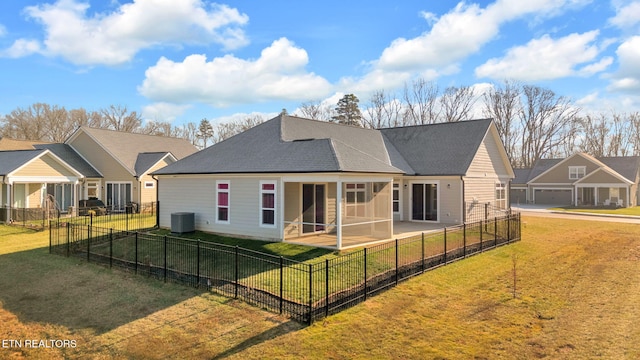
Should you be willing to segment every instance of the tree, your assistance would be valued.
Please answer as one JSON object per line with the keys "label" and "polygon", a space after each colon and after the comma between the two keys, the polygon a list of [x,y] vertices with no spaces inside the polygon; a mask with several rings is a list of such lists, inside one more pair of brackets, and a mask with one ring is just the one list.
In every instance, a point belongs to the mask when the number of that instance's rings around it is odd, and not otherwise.
{"label": "tree", "polygon": [[332,119],[332,120],[345,125],[355,126],[362,127],[362,115],[360,110],[358,106],[359,100],[354,94],[346,94],[339,100],[335,109],[337,114]]}
{"label": "tree", "polygon": [[450,87],[446,88],[440,99],[441,108],[444,122],[454,122],[466,120],[468,121],[476,99],[473,89],[469,86],[463,86],[461,87]]}
{"label": "tree", "polygon": [[207,147],[207,141],[208,139],[213,137],[214,133],[213,127],[212,126],[210,122],[205,118],[203,118],[200,122],[198,129],[199,133],[198,135],[203,141],[203,145],[202,147],[203,149]]}
{"label": "tree", "polygon": [[493,119],[499,133],[507,154],[512,163],[512,167],[516,165],[513,161],[515,157],[519,132],[518,123],[516,117],[521,111],[521,86],[517,83],[506,81],[501,86],[495,86],[483,95],[484,101],[484,115]]}
{"label": "tree", "polygon": [[438,105],[439,86],[422,78],[420,78],[413,81],[410,87],[406,82],[404,86],[403,97],[406,107],[405,116],[405,123],[411,125],[419,125],[436,123],[440,115],[440,109]]}
{"label": "tree", "polygon": [[308,101],[301,104],[298,110],[300,113],[300,115],[294,114],[294,115],[315,120],[330,121],[334,115],[334,111],[330,105],[324,104],[320,101]]}
{"label": "tree", "polygon": [[403,122],[404,119],[402,115],[402,104],[398,100],[387,93],[383,90],[378,90],[373,93],[365,112],[366,116],[362,118],[365,127],[376,129],[405,125]]}
{"label": "tree", "polygon": [[101,110],[101,114],[105,121],[109,129],[125,132],[135,132],[140,128],[142,121],[136,111],[129,112],[126,106],[117,105],[117,106],[112,105],[107,108]]}

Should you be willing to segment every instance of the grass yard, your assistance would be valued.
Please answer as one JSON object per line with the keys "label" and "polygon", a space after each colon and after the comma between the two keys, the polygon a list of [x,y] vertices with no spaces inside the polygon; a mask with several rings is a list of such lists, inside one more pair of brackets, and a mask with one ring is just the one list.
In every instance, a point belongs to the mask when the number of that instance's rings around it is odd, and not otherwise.
{"label": "grass yard", "polygon": [[568,207],[554,208],[552,210],[572,212],[596,213],[599,214],[623,215],[632,216],[640,216],[640,205],[635,207],[625,208],[617,208],[615,209],[611,208],[589,209]]}
{"label": "grass yard", "polygon": [[[308,327],[239,302],[177,285],[172,285],[87,263],[83,260],[47,254],[48,233],[0,226],[0,339],[74,339],[77,348],[55,349],[0,348],[0,358],[125,358],[148,359],[181,358],[228,358],[247,359],[284,358],[337,359],[368,358],[526,359],[543,357],[569,359],[600,358],[640,358],[640,230],[640,225],[523,217],[523,240],[440,268],[414,278],[357,306]],[[516,270],[516,298],[513,297],[514,265]]]}

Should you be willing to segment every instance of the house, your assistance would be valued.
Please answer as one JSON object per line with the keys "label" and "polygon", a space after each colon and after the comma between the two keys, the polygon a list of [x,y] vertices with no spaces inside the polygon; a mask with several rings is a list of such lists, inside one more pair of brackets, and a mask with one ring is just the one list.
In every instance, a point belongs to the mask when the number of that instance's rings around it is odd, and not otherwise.
{"label": "house", "polygon": [[274,118],[246,131],[158,170],[153,173],[158,179],[158,198],[161,204],[159,218],[161,227],[170,227],[173,213],[193,212],[196,229],[235,236],[280,241],[301,241],[310,236],[327,237],[332,247],[342,248],[361,240],[382,240],[392,238],[394,221],[409,221],[448,224],[462,224],[474,209],[485,203],[508,208],[508,183],[514,175],[494,124],[490,119],[376,130],[358,128],[280,114]]}
{"label": "house", "polygon": [[636,156],[620,157],[595,157],[580,152],[563,159],[539,159],[531,169],[514,169],[516,176],[512,183],[510,196],[512,203],[528,203],[563,206],[604,206],[627,207],[638,205],[638,184],[640,180],[640,157]]}
{"label": "house", "polygon": [[[112,211],[123,211],[128,202],[143,203],[156,201],[156,181],[149,173],[197,151],[193,145],[183,139],[129,133],[85,127],[80,127],[62,144],[57,144],[16,140],[3,138],[0,153],[0,205],[6,208],[46,208],[54,207],[63,212],[73,211],[82,199],[97,198],[103,200]],[[24,150],[9,150],[12,146]]]}

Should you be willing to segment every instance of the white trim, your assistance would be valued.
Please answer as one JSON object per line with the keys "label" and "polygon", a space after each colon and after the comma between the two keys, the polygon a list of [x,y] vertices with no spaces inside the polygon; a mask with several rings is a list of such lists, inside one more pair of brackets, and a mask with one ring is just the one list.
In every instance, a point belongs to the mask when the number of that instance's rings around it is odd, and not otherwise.
{"label": "white trim", "polygon": [[[133,201],[133,191],[134,187],[132,181],[106,181],[105,184],[105,190],[103,195],[104,203],[105,201],[107,207],[111,206],[112,211],[114,207],[114,203],[109,204],[109,199],[107,198],[109,185],[111,185],[118,184],[116,185],[129,184],[130,186],[129,193],[129,197],[130,201]],[[126,202],[125,204],[118,204],[121,206],[126,206]],[[113,188],[112,191],[111,195],[113,196]]]}
{"label": "white trim", "polygon": [[[231,214],[230,215],[231,203],[231,185],[229,180],[216,180],[215,184],[215,223],[220,224],[230,224]],[[219,220],[219,210],[220,206],[218,203],[218,192],[227,193],[227,206],[226,204],[227,212],[227,220]],[[226,191],[220,191],[219,186],[221,184],[227,184],[227,188]]]}
{"label": "white trim", "polygon": [[560,167],[561,165],[562,164],[576,156],[580,156],[584,158],[586,160],[590,161],[599,167],[605,167],[607,166],[598,160],[586,154],[578,152],[562,160],[548,169],[541,173],[539,175],[532,179],[527,182],[528,184],[533,183],[539,178],[545,175],[554,169]]}
{"label": "white trim", "polygon": [[[259,226],[265,228],[276,228],[278,223],[278,203],[277,205],[278,197],[278,188],[276,180],[259,180],[259,197],[258,201],[259,219]],[[274,194],[274,205],[273,209],[265,208],[264,209],[262,201],[263,199],[263,194]],[[273,219],[273,224],[264,224],[263,213],[264,210],[273,210],[274,214]],[[274,189],[272,190],[264,190],[262,186],[268,184],[273,185]]]}
{"label": "white trim", "polygon": [[[154,189],[155,187],[155,182],[153,181],[144,181],[143,184],[143,188],[146,189]],[[150,186],[147,185],[150,184]]]}
{"label": "white trim", "polygon": [[[586,170],[586,166],[582,165],[577,165],[579,166],[568,166],[568,170],[569,172],[568,176],[569,180],[576,180],[578,181],[583,178],[587,175]],[[573,178],[572,175],[576,175]],[[571,173],[575,172],[575,174]],[[582,172],[582,176],[580,176],[581,174]],[[574,170],[576,171],[571,171]]]}
{"label": "white trim", "polygon": [[16,183],[74,183],[78,183],[78,178],[73,177],[55,176],[31,177],[33,176],[20,176],[16,177],[7,177],[7,183],[11,184]]}
{"label": "white trim", "polygon": [[[403,217],[403,203],[402,199],[403,195],[403,181],[401,178],[398,182],[394,179],[391,183],[392,187],[391,188],[391,205],[392,209],[391,213],[393,218],[393,215],[398,214],[399,220],[402,221]],[[394,185],[398,184],[396,185],[398,185],[398,211],[393,211],[393,204],[395,200],[393,198]]]}
{"label": "white trim", "polygon": [[[328,215],[327,213],[328,201],[329,183],[321,182],[299,182],[299,193],[300,197],[299,201],[299,207],[300,211],[299,218],[301,221],[299,222],[300,226],[301,224],[299,232],[300,236],[311,234],[327,233],[327,228],[331,225],[327,223],[327,219]],[[303,217],[304,213],[303,204],[304,199],[303,188],[304,184],[309,185],[314,185],[314,216],[315,214],[315,185],[324,185],[324,197],[323,222],[321,223],[324,227],[324,229],[320,231],[315,231],[315,215],[314,218],[314,232],[304,232],[304,225],[309,223],[305,223]]]}
{"label": "white trim", "polygon": [[167,151],[165,155],[147,169],[141,174],[138,177],[140,178],[147,175],[149,172],[149,170],[153,168],[158,164],[165,159],[170,156],[173,160],[173,162],[176,162],[178,160],[172,153]]}
{"label": "white trim", "polygon": [[630,185],[634,184],[634,182],[628,179],[611,169],[610,168],[600,167],[582,178],[579,179],[575,182],[574,183],[576,186],[581,182],[602,170],[603,171],[608,174],[620,180],[624,183],[628,185]]}

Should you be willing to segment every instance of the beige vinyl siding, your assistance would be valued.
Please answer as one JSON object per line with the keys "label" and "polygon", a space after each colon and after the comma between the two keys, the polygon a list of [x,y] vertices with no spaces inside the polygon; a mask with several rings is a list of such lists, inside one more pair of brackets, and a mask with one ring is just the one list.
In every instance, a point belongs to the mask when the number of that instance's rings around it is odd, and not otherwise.
{"label": "beige vinyl siding", "polygon": [[[276,181],[276,202],[280,201],[280,192],[279,179],[271,177],[226,177],[210,176],[196,177],[182,176],[174,178],[165,176],[160,176],[160,207],[161,211],[160,222],[160,227],[171,228],[171,213],[180,212],[194,212],[196,229],[203,231],[268,240],[278,240],[280,236],[281,215],[279,211],[282,205],[277,203],[276,228],[261,227],[259,223],[260,180],[267,180]],[[215,185],[217,180],[228,180],[230,184],[230,191],[229,224],[216,223],[216,196]]]}
{"label": "beige vinyl siding", "polygon": [[403,178],[400,183],[401,189],[401,195],[402,221],[412,221],[412,183],[438,183],[438,201],[439,215],[438,222],[443,223],[454,224],[462,222],[462,201],[461,197],[462,189],[462,185],[459,177],[430,177],[408,176]]}
{"label": "beige vinyl siding", "polygon": [[550,169],[547,173],[536,179],[534,183],[553,184],[573,184],[578,179],[569,179],[569,166],[585,166],[586,170],[585,174],[588,174],[595,170],[599,167],[591,161],[579,155],[575,155],[562,163],[555,168]]}
{"label": "beige vinyl siding", "polygon": [[626,184],[622,182],[619,178],[612,175],[602,170],[598,170],[588,177],[578,183],[581,184],[618,184],[626,186]]}
{"label": "beige vinyl siding", "polygon": [[483,140],[468,169],[466,176],[472,177],[509,178],[509,170],[503,160],[501,155],[500,148],[495,136],[492,136],[491,130]]}
{"label": "beige vinyl siding", "polygon": [[14,176],[30,176],[36,177],[54,176],[74,177],[78,176],[54,159],[47,155],[45,155],[37,159],[36,159],[15,173]]}
{"label": "beige vinyl siding", "polygon": [[[166,156],[165,158],[152,167],[147,171],[147,175],[145,175],[139,178],[140,194],[140,203],[147,203],[156,201],[156,196],[157,192],[156,190],[157,186],[157,182],[152,176],[148,174],[160,169],[168,165],[173,162],[169,160]],[[152,182],[154,184],[152,188],[147,188],[144,184],[148,182]]]}
{"label": "beige vinyl siding", "polygon": [[41,198],[42,184],[36,183],[33,183],[25,185],[28,187],[27,193],[28,191],[28,207],[31,208],[40,208],[42,203]]}
{"label": "beige vinyl siding", "polygon": [[[499,178],[468,178],[464,177],[465,191],[465,198],[464,200],[467,214],[471,214],[475,209],[476,206],[484,206],[484,204],[489,203],[495,205],[495,200],[496,183],[501,182]],[[502,181],[507,183],[508,179]]]}
{"label": "beige vinyl siding", "polygon": [[98,144],[93,141],[86,133],[82,132],[69,144],[75,149],[105,177],[102,180],[102,186],[105,186],[100,195],[102,200],[105,200],[106,192],[106,188],[105,184],[108,182],[132,182],[132,201],[139,202],[139,191],[133,190],[133,186],[137,188],[135,177]]}

